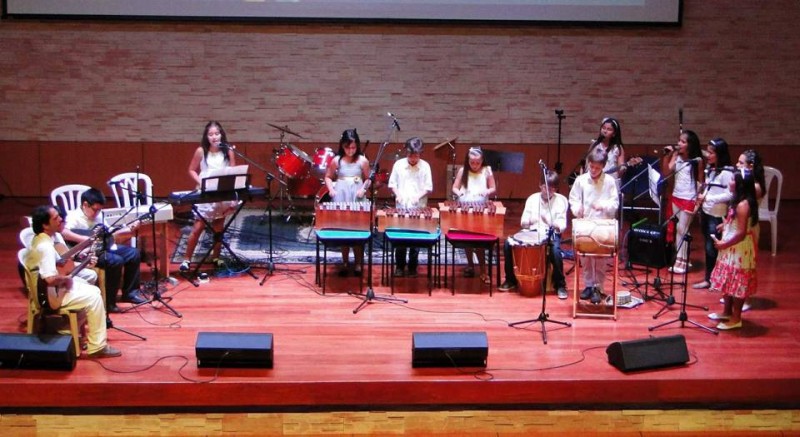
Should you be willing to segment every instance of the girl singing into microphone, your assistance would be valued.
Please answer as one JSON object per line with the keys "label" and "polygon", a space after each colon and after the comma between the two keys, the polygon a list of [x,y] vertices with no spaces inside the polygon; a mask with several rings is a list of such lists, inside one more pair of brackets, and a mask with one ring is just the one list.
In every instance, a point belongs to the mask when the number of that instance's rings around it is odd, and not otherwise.
{"label": "girl singing into microphone", "polygon": [[704,165],[702,159],[702,154],[698,135],[690,130],[685,130],[681,133],[677,146],[668,146],[665,158],[666,164],[661,167],[666,168],[674,178],[670,205],[675,213],[677,220],[674,244],[677,250],[675,262],[669,270],[675,273],[684,274],[688,271],[689,263],[687,256],[689,243],[684,240],[694,216],[697,195],[702,187],[704,179]]}
{"label": "girl singing into microphone", "polygon": [[[600,130],[598,137],[592,144],[587,152],[587,156],[597,149],[603,150],[607,155],[608,159],[603,171],[614,176],[617,180],[621,177],[625,170],[625,153],[622,140],[621,127],[619,121],[612,117],[607,117],[602,120]],[[588,161],[587,163],[584,172],[588,172]]]}
{"label": "girl singing into microphone", "polygon": [[[195,184],[195,189],[200,189],[202,180],[211,169],[219,169],[235,165],[235,153],[228,147],[224,146],[227,142],[227,136],[221,124],[216,121],[209,121],[205,126],[200,146],[196,148],[188,168],[188,172]],[[225,217],[233,213],[237,205],[235,201],[196,204],[197,213],[211,223],[216,232],[221,232],[224,226]],[[205,227],[204,220],[196,219],[187,241],[184,259],[179,268],[183,272],[188,271],[196,246]],[[212,259],[218,268],[221,264],[219,257],[222,243],[216,242],[212,250]]]}
{"label": "girl singing into microphone", "polygon": [[721,138],[715,138],[709,141],[706,151],[707,165],[705,172],[706,187],[697,198],[697,202],[700,214],[701,228],[705,242],[705,273],[704,280],[693,285],[694,289],[707,289],[710,285],[710,277],[717,259],[718,252],[711,237],[721,238],[721,233],[718,229],[727,213],[727,206],[733,195],[728,187],[730,181],[732,177],[731,167],[732,163],[727,142]]}

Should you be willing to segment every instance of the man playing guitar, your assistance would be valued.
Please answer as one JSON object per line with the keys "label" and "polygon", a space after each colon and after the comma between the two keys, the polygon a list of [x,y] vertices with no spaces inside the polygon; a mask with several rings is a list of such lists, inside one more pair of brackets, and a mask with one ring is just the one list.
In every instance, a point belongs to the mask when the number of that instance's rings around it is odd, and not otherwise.
{"label": "man playing guitar", "polygon": [[35,233],[30,249],[25,257],[25,266],[29,271],[38,272],[38,275],[47,286],[47,303],[52,309],[81,310],[86,312],[88,328],[88,344],[87,351],[90,358],[119,357],[122,351],[107,345],[106,320],[106,313],[99,288],[84,281],[58,272],[57,262],[60,257],[55,247],[54,236],[62,228],[63,220],[56,209],[51,206],[39,206],[32,213],[32,226]]}

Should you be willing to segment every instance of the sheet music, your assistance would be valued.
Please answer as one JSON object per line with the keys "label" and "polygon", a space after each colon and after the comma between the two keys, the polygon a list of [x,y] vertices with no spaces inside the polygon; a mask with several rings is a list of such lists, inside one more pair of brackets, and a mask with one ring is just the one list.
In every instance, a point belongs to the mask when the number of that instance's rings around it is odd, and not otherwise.
{"label": "sheet music", "polygon": [[247,188],[247,176],[249,168],[249,165],[245,164],[217,169],[210,169],[203,179],[205,182],[204,187],[206,192],[213,191],[218,191],[219,177],[222,176],[235,176],[234,189],[243,189]]}

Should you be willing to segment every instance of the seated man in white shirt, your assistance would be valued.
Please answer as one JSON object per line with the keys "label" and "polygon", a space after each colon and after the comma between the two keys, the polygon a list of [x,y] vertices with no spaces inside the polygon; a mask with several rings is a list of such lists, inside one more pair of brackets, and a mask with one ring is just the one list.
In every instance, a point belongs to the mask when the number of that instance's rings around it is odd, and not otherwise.
{"label": "seated man in white shirt", "polygon": [[55,247],[54,236],[62,227],[63,220],[56,209],[51,206],[40,206],[35,209],[32,215],[32,226],[36,235],[32,241],[30,249],[25,257],[25,266],[30,271],[38,273],[39,277],[45,281],[48,287],[48,305],[54,309],[81,310],[86,312],[88,327],[88,342],[87,351],[90,358],[119,357],[121,352],[107,344],[106,322],[106,312],[99,288],[80,279],[74,279],[70,276],[60,274],[57,268],[57,262],[60,258]]}

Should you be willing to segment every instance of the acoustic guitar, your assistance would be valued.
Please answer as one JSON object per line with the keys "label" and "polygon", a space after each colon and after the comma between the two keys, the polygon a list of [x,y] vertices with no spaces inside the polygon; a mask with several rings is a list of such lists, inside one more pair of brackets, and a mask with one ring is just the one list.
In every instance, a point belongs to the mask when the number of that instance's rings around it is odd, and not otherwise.
{"label": "acoustic guitar", "polygon": [[[97,246],[97,240],[101,230],[96,226],[89,238],[65,251],[61,251],[59,247],[56,248],[61,258],[55,263],[60,276],[67,276],[73,278],[82,270],[91,263],[93,257]],[[37,300],[41,308],[45,308],[49,307],[49,297],[50,293],[54,293],[56,298],[62,292],[69,291],[57,286],[51,288],[39,274],[37,280]],[[75,265],[76,258],[80,261]]]}

